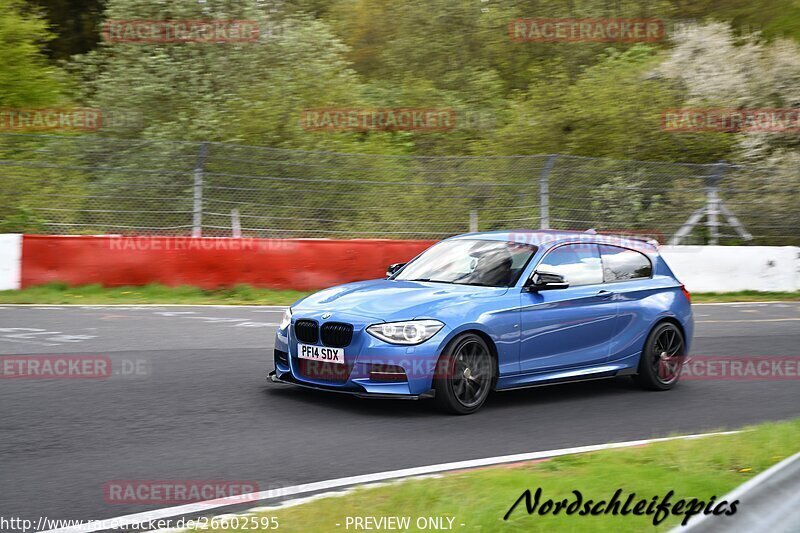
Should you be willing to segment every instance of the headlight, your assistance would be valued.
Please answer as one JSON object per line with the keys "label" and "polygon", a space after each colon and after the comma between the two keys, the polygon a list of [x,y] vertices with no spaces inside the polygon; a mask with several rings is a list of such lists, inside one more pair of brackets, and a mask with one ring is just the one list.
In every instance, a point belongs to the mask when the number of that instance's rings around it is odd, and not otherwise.
{"label": "headlight", "polygon": [[284,313],[279,326],[279,330],[284,330],[291,324],[292,312],[291,308],[287,308]]}
{"label": "headlight", "polygon": [[444,325],[444,324],[436,320],[413,320],[411,321],[396,322],[372,325],[367,328],[367,332],[379,339],[392,344],[413,345],[419,344],[429,339],[437,333]]}

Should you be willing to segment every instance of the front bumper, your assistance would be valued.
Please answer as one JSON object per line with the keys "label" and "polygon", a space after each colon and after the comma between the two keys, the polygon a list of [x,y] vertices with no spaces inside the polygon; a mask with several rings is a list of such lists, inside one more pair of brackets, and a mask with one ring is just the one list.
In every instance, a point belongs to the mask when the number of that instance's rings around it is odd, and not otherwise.
{"label": "front bumper", "polygon": [[379,399],[395,399],[414,400],[430,398],[434,397],[436,391],[432,390],[422,394],[383,393],[352,390],[316,385],[295,380],[289,372],[283,374],[282,377],[278,377],[276,371],[271,371],[268,376],[268,382],[275,384],[283,384],[292,385],[308,389],[345,394],[357,397]]}
{"label": "front bumper", "polygon": [[[419,345],[412,346],[389,344],[369,335],[365,328],[378,320],[337,313],[333,317],[321,318],[321,313],[296,313],[291,326],[277,332],[275,342],[274,372],[276,381],[289,383],[326,391],[333,391],[373,397],[377,396],[418,398],[431,396],[435,371],[441,349],[444,345],[449,329],[445,327],[430,339]],[[299,319],[311,319],[321,323],[328,319],[352,324],[354,329],[351,343],[344,348],[345,366],[339,376],[326,375],[329,370],[341,370],[335,365],[322,364],[310,371],[308,361],[299,359],[293,324]]]}

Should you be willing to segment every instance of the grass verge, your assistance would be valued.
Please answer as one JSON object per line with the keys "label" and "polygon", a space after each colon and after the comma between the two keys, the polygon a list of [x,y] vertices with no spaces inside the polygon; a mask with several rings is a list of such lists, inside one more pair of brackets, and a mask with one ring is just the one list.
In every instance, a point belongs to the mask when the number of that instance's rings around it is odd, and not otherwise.
{"label": "grass verge", "polygon": [[771,292],[749,291],[738,291],[740,292],[720,293],[692,293],[692,302],[697,303],[734,302],[791,301],[800,301],[800,291],[794,292]]}
{"label": "grass verge", "polygon": [[[707,501],[713,495],[719,501],[727,492],[800,449],[800,419],[788,422],[761,424],[739,434],[653,444],[642,447],[613,450],[554,458],[543,462],[501,466],[445,475],[439,478],[409,480],[377,488],[360,488],[348,493],[282,509],[266,510],[249,516],[257,519],[237,528],[211,527],[210,531],[242,531],[263,519],[276,517],[282,531],[340,531],[355,530],[352,524],[347,528],[347,517],[366,517],[407,516],[411,518],[411,531],[416,531],[415,522],[419,517],[452,517],[454,531],[606,531],[615,533],[653,529],[653,515],[647,516],[577,516],[527,514],[524,501],[514,510],[507,521],[502,518],[524,490],[542,488],[541,505],[548,499],[574,501],[573,489],[580,491],[585,499],[608,500],[618,488],[623,490],[623,503],[628,494],[636,493],[636,500],[663,496],[670,490],[675,492],[670,502],[694,498]],[[663,530],[679,524],[684,516],[671,516],[658,525]]]}
{"label": "grass verge", "polygon": [[[52,283],[19,290],[0,291],[0,303],[57,304],[85,304],[89,305],[102,304],[216,304],[239,305],[289,305],[310,292],[257,288],[247,285],[239,285],[227,289],[205,290],[191,286],[169,287],[157,284],[150,285],[106,288],[99,285],[69,286],[62,283]],[[800,301],[800,292],[769,292],[743,291],[734,293],[696,293],[692,295],[693,302],[700,303],[745,301]]]}
{"label": "grass verge", "polygon": [[241,305],[288,305],[310,293],[308,292],[254,288],[248,285],[239,285],[226,289],[206,290],[191,286],[169,287],[157,284],[105,288],[99,285],[70,286],[60,283],[51,283],[18,290],[0,291],[0,303],[59,304],[214,304]]}

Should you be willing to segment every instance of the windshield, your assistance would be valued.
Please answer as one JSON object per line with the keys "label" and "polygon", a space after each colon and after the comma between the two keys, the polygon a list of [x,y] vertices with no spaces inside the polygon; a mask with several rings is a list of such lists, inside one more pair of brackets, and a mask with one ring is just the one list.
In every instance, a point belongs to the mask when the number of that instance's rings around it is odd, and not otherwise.
{"label": "windshield", "polygon": [[456,239],[442,242],[429,249],[395,275],[392,279],[411,281],[424,281],[459,284],[500,287],[514,285],[537,248],[532,245],[520,243],[471,239]]}

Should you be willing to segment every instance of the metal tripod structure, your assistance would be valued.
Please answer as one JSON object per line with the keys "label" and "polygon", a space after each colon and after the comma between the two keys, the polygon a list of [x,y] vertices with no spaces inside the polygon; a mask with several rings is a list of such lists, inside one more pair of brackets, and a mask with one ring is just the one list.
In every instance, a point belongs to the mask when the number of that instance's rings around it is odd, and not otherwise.
{"label": "metal tripod structure", "polygon": [[719,229],[721,225],[719,218],[721,214],[730,226],[735,230],[744,241],[750,242],[753,238],[738,219],[725,205],[719,195],[719,184],[728,165],[721,162],[713,166],[714,170],[705,180],[706,196],[706,201],[704,206],[694,211],[673,236],[669,241],[669,245],[678,245],[688,236],[701,220],[705,217],[709,235],[709,245],[718,245],[720,234]]}

